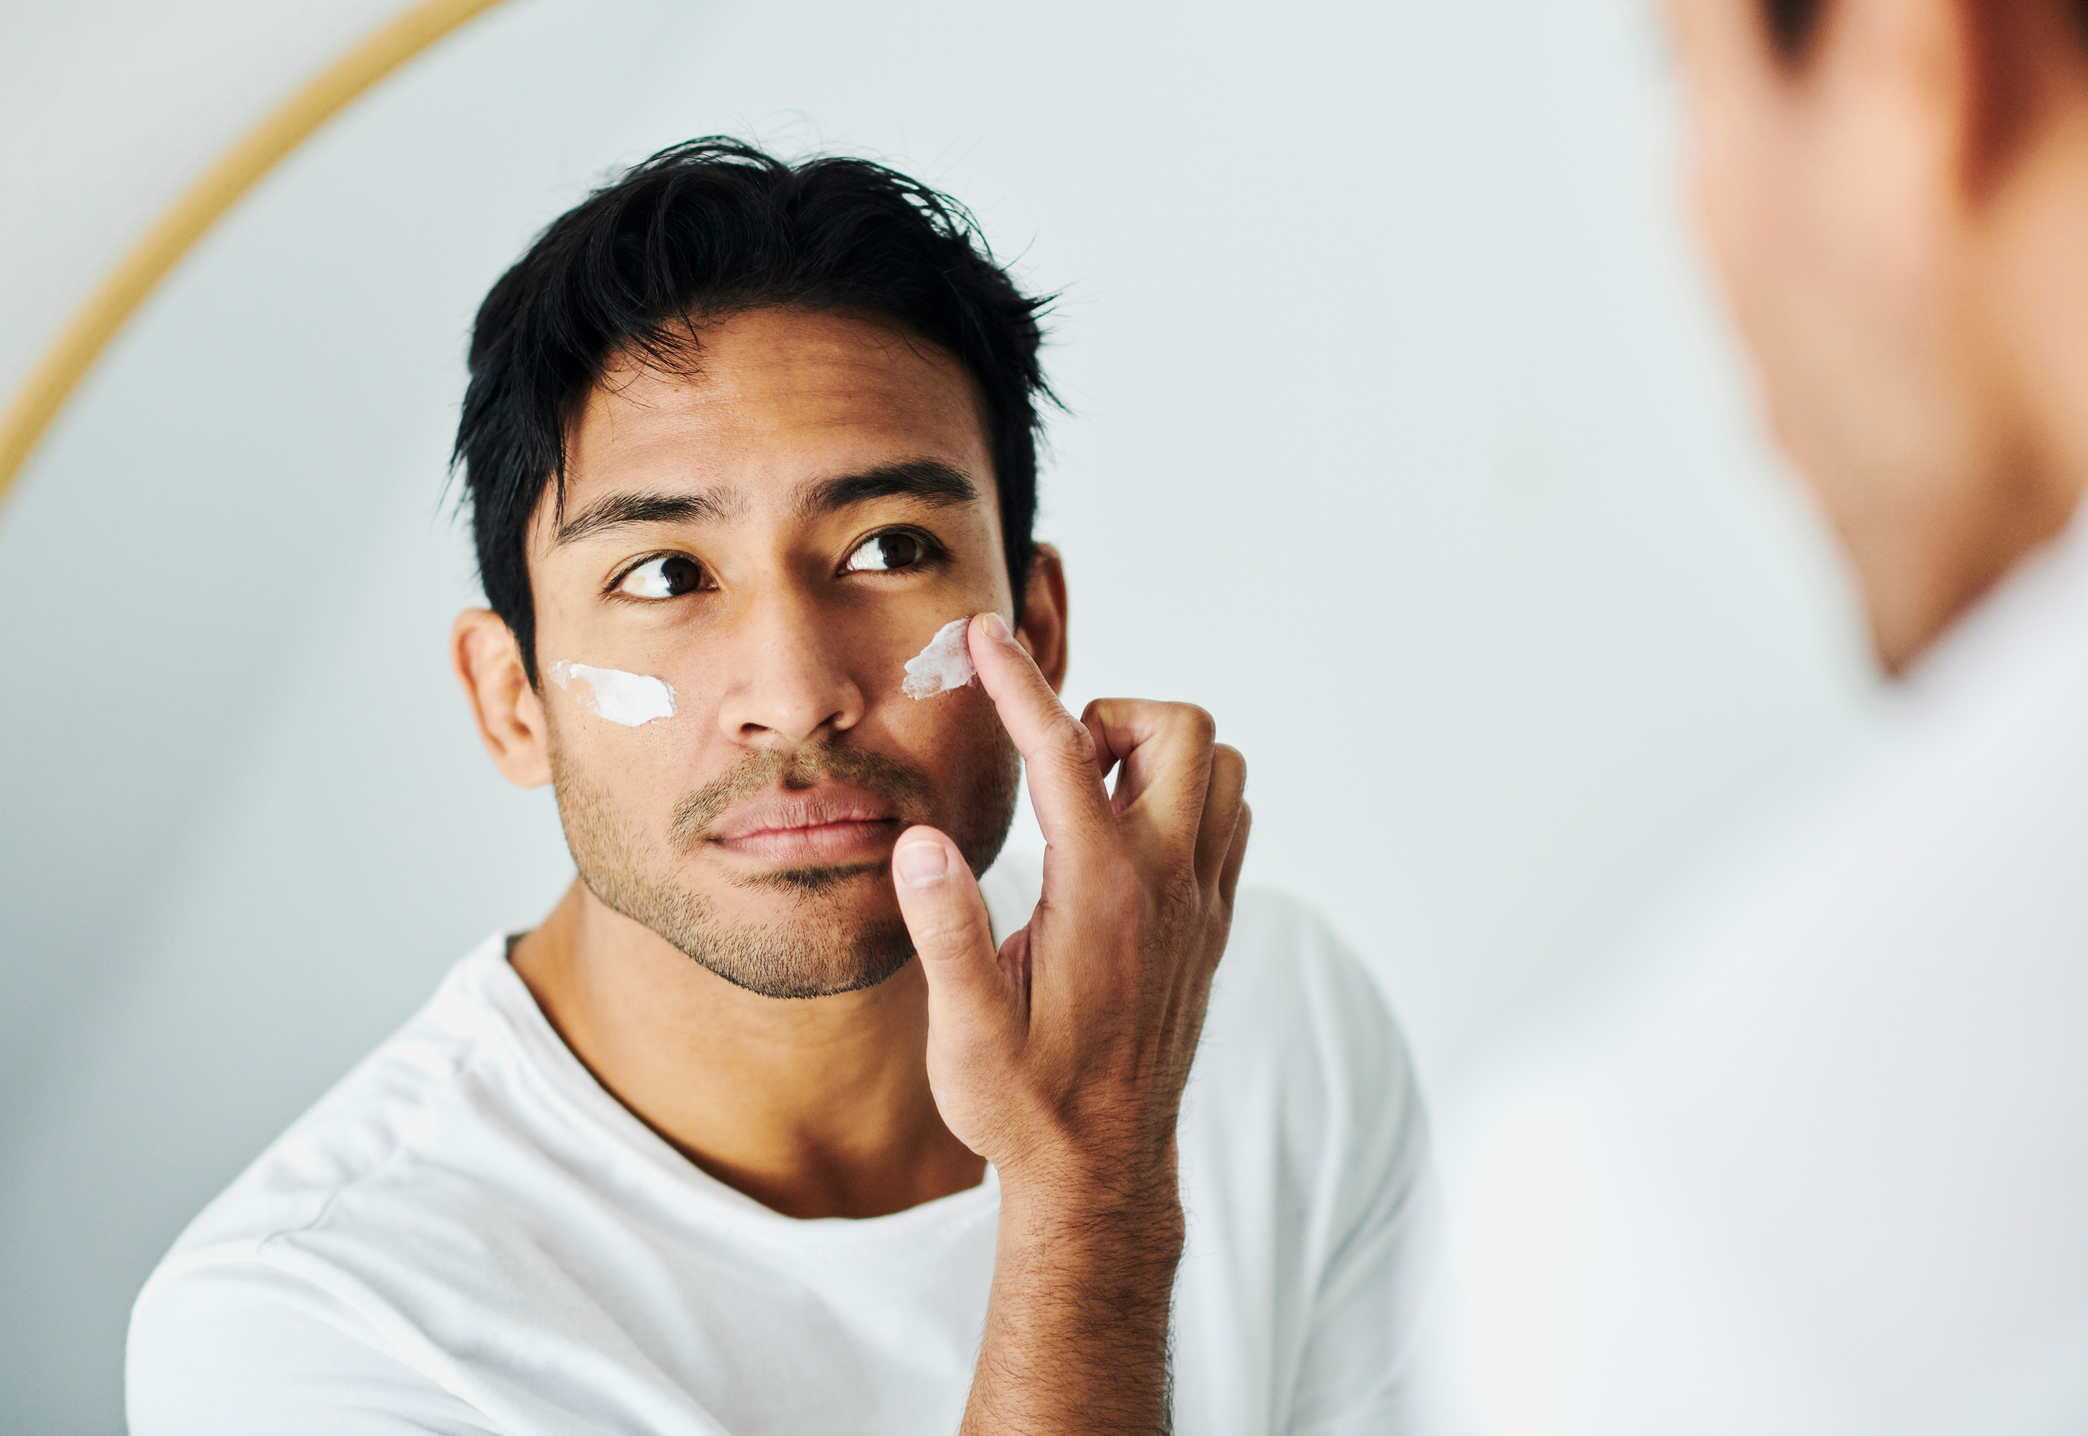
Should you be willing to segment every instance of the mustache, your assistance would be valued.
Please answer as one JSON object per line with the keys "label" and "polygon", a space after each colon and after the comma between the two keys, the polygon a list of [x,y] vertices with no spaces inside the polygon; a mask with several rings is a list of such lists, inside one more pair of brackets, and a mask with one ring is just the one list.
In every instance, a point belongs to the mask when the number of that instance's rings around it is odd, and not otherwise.
{"label": "mustache", "polygon": [[886,754],[834,744],[821,744],[787,750],[755,751],[723,775],[682,798],[675,806],[669,836],[675,850],[687,854],[702,843],[709,828],[740,802],[779,787],[786,791],[802,791],[829,780],[843,783],[888,801],[907,824],[926,821],[933,809],[934,786],[925,771]]}

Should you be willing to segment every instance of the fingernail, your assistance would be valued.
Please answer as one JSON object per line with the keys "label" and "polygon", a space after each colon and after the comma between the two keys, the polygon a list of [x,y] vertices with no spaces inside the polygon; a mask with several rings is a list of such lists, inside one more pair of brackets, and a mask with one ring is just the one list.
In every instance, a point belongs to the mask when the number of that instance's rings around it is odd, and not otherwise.
{"label": "fingernail", "polygon": [[982,615],[982,627],[986,636],[993,641],[1006,642],[1010,637],[1010,632],[1005,622],[997,613],[989,611]]}
{"label": "fingernail", "polygon": [[947,876],[949,869],[947,851],[942,844],[925,841],[918,841],[899,848],[895,854],[894,865],[899,878],[908,885],[916,887],[928,885]]}

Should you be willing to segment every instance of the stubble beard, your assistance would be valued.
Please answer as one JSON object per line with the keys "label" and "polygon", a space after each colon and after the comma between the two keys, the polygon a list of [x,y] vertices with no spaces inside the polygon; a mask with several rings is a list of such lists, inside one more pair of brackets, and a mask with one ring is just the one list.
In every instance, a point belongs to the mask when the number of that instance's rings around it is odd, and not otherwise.
{"label": "stubble beard", "polygon": [[[772,923],[744,922],[723,917],[715,898],[686,882],[604,790],[570,769],[553,732],[550,750],[553,783],[567,840],[582,882],[604,905],[653,931],[691,959],[734,985],[762,996],[786,999],[826,996],[876,986],[901,971],[915,953],[905,925],[896,914],[864,921],[841,911],[840,897],[851,885],[889,881],[889,861],[783,869],[734,884],[744,890],[772,893],[780,916]],[[839,779],[890,800],[906,823],[932,821],[935,787],[923,771],[885,755],[831,744],[757,754],[677,803],[667,852],[700,858],[703,826],[745,796],[762,791],[808,787],[821,778]],[[946,829],[976,874],[999,855],[1012,822],[1020,773],[1019,756],[1005,734],[995,729],[990,753],[966,779]]]}

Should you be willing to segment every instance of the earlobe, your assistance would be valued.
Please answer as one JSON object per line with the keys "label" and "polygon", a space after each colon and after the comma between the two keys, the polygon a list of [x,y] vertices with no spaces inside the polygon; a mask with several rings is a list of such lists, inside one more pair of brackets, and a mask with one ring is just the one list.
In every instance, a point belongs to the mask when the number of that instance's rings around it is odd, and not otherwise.
{"label": "earlobe", "polygon": [[1053,545],[1037,543],[1026,587],[1022,621],[1016,634],[1055,692],[1062,689],[1068,665],[1067,594],[1062,559]]}
{"label": "earlobe", "polygon": [[452,631],[451,660],[473,712],[483,744],[505,777],[520,787],[538,787],[550,781],[546,719],[540,698],[529,683],[514,633],[498,615],[486,609],[468,609],[459,614]]}

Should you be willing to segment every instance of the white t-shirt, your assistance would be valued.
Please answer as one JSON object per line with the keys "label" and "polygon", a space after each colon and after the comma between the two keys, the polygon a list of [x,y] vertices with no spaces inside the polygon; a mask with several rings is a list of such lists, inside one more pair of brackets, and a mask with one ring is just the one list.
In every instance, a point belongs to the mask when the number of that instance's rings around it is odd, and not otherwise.
{"label": "white t-shirt", "polygon": [[1549,1051],[1507,1074],[1458,1130],[1474,1134],[1449,1164],[1460,1260],[1470,1291],[1475,1381],[1497,1429],[1520,1436],[2075,1436],[2088,1431],[2088,514],[2059,543],[2022,566],[1883,699],[1873,740],[1857,761],[1653,946],[1633,978]]}
{"label": "white t-shirt", "polygon": [[[427,1007],[288,1131],[190,1226],[147,1283],[132,1315],[126,1380],[132,1436],[396,1436],[400,1433],[904,1433],[955,1432],[966,1400],[989,1297],[999,1193],[996,1181],[892,1215],[864,1220],[785,1218],[702,1173],[601,1088],[550,1028],[495,937],[456,966]],[[1174,1374],[1177,1429],[1188,1434],[1412,1432],[1417,1299],[1433,1257],[1434,1214],[1423,1117],[1401,1040],[1374,985],[1313,917],[1286,900],[1243,891],[1181,1119],[1179,1148],[1189,1237],[1177,1287]],[[1034,864],[1007,860],[984,883],[998,933],[1027,921],[1038,886]]]}

